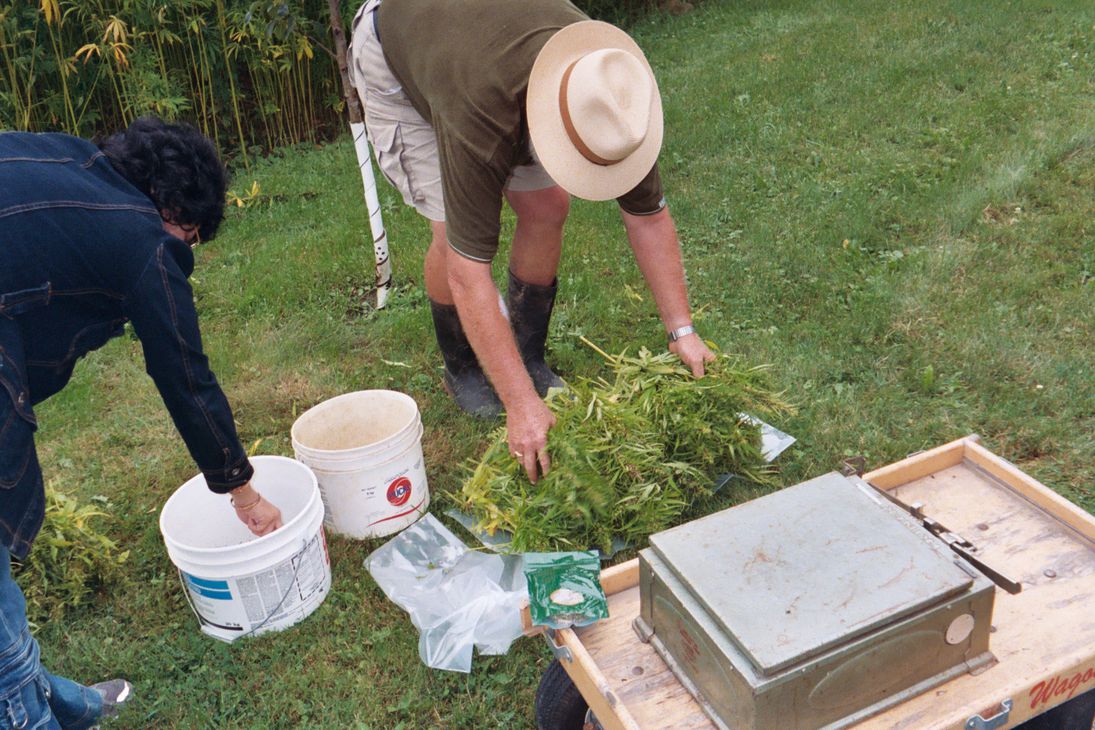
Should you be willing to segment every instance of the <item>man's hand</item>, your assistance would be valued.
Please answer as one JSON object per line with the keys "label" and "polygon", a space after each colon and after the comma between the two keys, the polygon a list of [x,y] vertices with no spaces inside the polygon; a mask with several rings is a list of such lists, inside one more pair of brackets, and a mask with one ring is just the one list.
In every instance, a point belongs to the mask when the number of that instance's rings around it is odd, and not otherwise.
{"label": "man's hand", "polygon": [[269,502],[248,483],[230,492],[231,501],[237,516],[248,528],[251,532],[258,536],[263,536],[274,531],[282,526],[282,519],[280,510],[274,505]]}
{"label": "man's hand", "polygon": [[536,398],[525,401],[519,408],[507,410],[507,430],[508,442],[511,454],[525,469],[531,482],[535,483],[541,474],[546,474],[550,468],[550,459],[547,449],[547,433],[555,424],[556,418],[543,401]]}
{"label": "man's hand", "polygon": [[547,448],[547,433],[555,423],[555,417],[537,394],[514,341],[512,330],[499,305],[499,295],[491,278],[489,264],[468,259],[447,248],[447,279],[463,328],[476,355],[503,404],[507,413],[508,443],[511,455],[523,466],[532,482],[551,468]]}
{"label": "man's hand", "polygon": [[691,333],[669,344],[669,350],[678,356],[685,365],[690,368],[695,378],[703,377],[705,373],[705,363],[715,360],[715,355],[697,334]]}

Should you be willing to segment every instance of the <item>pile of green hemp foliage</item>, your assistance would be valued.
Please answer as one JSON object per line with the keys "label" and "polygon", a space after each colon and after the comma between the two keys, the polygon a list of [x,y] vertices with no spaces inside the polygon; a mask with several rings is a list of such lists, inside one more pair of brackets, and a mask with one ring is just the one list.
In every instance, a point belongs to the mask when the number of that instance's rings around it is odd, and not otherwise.
{"label": "pile of green hemp foliage", "polygon": [[671,353],[652,354],[643,347],[636,356],[609,355],[582,338],[606,360],[610,375],[600,378],[575,380],[568,389],[547,399],[558,421],[547,437],[552,469],[532,485],[520,464],[509,454],[505,427],[494,431],[482,460],[466,465],[470,473],[456,499],[476,520],[478,529],[492,535],[500,529],[513,536],[507,548],[511,552],[599,549],[611,553],[614,540],[641,547],[649,535],[684,521],[712,495],[715,477],[726,472],[759,484],[772,483],[773,472],[762,456],[759,426],[741,419],[743,412],[765,420],[787,415],[792,409],[770,385],[766,367],[749,367],[725,353],[707,365],[705,378],[698,379]]}

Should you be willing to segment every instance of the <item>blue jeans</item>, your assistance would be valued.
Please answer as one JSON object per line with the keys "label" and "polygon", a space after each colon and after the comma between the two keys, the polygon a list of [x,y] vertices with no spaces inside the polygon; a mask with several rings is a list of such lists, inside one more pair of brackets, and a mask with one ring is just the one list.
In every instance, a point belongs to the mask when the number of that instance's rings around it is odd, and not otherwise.
{"label": "blue jeans", "polygon": [[30,634],[25,611],[25,601],[22,592],[11,575],[11,560],[9,551],[0,544],[0,730],[30,730],[36,728],[81,730],[96,725],[102,713],[102,698],[96,691],[67,679],[50,674],[40,665],[38,644]]}

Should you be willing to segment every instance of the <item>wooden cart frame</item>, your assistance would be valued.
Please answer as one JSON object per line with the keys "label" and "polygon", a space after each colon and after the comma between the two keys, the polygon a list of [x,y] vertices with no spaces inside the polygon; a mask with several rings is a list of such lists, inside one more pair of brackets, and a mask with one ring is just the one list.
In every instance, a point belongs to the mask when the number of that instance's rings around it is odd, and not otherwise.
{"label": "wooden cart frame", "polygon": [[[997,589],[990,647],[998,662],[975,674],[965,674],[855,725],[862,730],[910,728],[922,730],[1010,728],[1095,688],[1095,518],[980,445],[978,436],[969,436],[863,475],[864,479],[908,503],[923,502],[927,514],[977,544],[980,559],[1022,583],[1022,592],[1015,596]],[[638,559],[605,570],[600,580],[609,600],[610,618],[585,628],[550,631],[545,634],[558,659],[605,730],[708,729],[715,727],[653,648],[639,640],[631,625],[639,610]]]}

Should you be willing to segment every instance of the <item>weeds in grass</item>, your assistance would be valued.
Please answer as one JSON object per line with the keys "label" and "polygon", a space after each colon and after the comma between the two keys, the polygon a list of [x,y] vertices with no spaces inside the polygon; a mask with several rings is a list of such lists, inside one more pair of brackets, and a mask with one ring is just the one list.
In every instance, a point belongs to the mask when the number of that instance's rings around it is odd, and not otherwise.
{"label": "weeds in grass", "polygon": [[14,564],[15,577],[27,601],[28,619],[33,622],[62,619],[67,611],[85,604],[94,591],[110,584],[119,577],[121,567],[129,557],[129,551],[124,551],[94,523],[107,515],[101,506],[79,503],[77,499],[61,492],[52,484],[46,486],[46,507],[44,524],[35,541],[33,550],[26,560]]}

